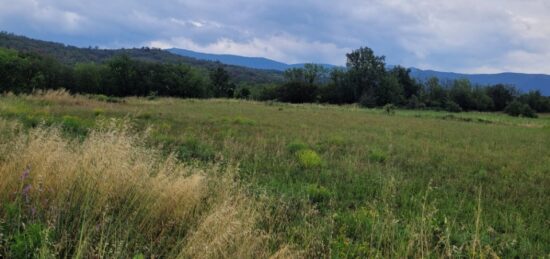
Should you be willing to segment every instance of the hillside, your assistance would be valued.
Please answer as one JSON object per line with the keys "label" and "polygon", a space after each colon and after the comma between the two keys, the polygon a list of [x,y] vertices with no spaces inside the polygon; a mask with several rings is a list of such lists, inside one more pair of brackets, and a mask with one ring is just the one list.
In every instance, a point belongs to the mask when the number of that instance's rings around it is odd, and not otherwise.
{"label": "hillside", "polygon": [[[204,69],[212,69],[218,66],[218,63],[214,62],[176,55],[164,50],[144,47],[140,48],[116,49],[81,48],[64,44],[33,39],[4,32],[0,32],[0,47],[18,50],[24,52],[32,52],[50,56],[61,62],[66,64],[85,63],[90,62],[101,63],[115,56],[124,54],[136,59],[153,62],[172,63],[182,63]],[[236,82],[262,83],[277,82],[282,80],[282,76],[280,72],[241,67],[232,65],[226,65],[225,68]]]}
{"label": "hillside", "polygon": [[550,75],[540,74],[505,73],[493,74],[464,74],[448,72],[444,72],[429,70],[424,70],[413,68],[411,68],[411,74],[416,78],[420,80],[425,80],[431,77],[436,77],[443,81],[461,79],[465,78],[476,84],[485,85],[490,85],[502,83],[516,86],[519,89],[524,92],[535,90],[540,90],[543,95],[550,96]]}
{"label": "hillside", "polygon": [[[214,61],[218,61],[225,64],[236,65],[251,68],[271,70],[284,71],[291,68],[299,68],[303,67],[306,63],[292,64],[288,64],[281,62],[269,59],[262,57],[248,57],[236,55],[218,54],[212,54],[197,52],[184,49],[172,48],[166,50],[172,53],[185,57],[189,57],[202,60]],[[327,64],[320,64],[328,69],[334,68],[338,66]]]}

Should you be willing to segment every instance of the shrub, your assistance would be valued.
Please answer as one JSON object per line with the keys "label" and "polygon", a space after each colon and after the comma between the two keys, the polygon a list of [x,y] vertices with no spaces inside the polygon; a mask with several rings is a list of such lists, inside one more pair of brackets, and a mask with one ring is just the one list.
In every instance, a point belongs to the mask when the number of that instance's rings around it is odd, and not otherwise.
{"label": "shrub", "polygon": [[308,169],[313,168],[320,167],[322,163],[322,160],[320,156],[314,151],[310,149],[305,149],[301,150],[296,153],[297,155],[298,161],[302,167]]}
{"label": "shrub", "polygon": [[455,113],[462,112],[462,108],[456,102],[452,101],[447,101],[445,104],[445,110],[449,112],[453,112]]}
{"label": "shrub", "polygon": [[520,116],[532,118],[536,118],[537,116],[534,110],[527,104],[522,103],[516,100],[512,102],[507,105],[504,111],[507,114],[511,116],[516,116],[516,117]]}
{"label": "shrub", "polygon": [[395,115],[396,106],[393,104],[386,104],[383,108],[383,110],[387,113],[385,114],[391,115]]}
{"label": "shrub", "polygon": [[299,151],[304,150],[308,148],[307,144],[306,144],[303,142],[298,140],[294,140],[296,141],[293,141],[287,145],[287,149],[290,153],[294,154],[298,152]]}
{"label": "shrub", "polygon": [[534,110],[527,104],[526,103],[523,107],[521,114],[521,116],[531,118],[537,118],[538,116]]}

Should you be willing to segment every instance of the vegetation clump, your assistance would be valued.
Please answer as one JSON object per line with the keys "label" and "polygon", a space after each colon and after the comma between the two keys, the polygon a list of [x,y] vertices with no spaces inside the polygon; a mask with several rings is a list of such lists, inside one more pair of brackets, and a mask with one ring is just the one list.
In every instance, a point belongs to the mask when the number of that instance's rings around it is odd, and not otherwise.
{"label": "vegetation clump", "polygon": [[320,156],[313,150],[309,149],[304,149],[297,151],[296,156],[300,165],[304,168],[308,169],[320,167],[322,164],[322,160]]}
{"label": "vegetation clump", "polygon": [[514,101],[509,104],[505,108],[504,112],[512,116],[518,117],[519,116],[531,118],[536,118],[537,116],[535,112],[528,104],[524,104],[518,101]]}

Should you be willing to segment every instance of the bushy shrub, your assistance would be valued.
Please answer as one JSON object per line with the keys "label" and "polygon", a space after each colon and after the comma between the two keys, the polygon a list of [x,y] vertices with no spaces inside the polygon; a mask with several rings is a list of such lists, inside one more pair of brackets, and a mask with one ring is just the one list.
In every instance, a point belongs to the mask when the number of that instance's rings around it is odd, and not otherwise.
{"label": "bushy shrub", "polygon": [[387,113],[385,114],[391,115],[395,115],[395,111],[397,107],[393,104],[386,104],[383,108],[383,110]]}
{"label": "bushy shrub", "polygon": [[445,110],[449,112],[456,112],[454,113],[462,112],[462,109],[456,102],[452,101],[447,101],[445,104]]}
{"label": "bushy shrub", "polygon": [[309,169],[319,167],[322,165],[322,160],[320,156],[314,151],[310,149],[304,149],[302,150],[301,150],[296,153],[298,160],[299,164],[304,168]]}
{"label": "bushy shrub", "polygon": [[522,103],[516,100],[512,102],[507,105],[504,111],[508,115],[517,117],[520,116],[532,118],[536,118],[537,116],[534,110],[527,104]]}

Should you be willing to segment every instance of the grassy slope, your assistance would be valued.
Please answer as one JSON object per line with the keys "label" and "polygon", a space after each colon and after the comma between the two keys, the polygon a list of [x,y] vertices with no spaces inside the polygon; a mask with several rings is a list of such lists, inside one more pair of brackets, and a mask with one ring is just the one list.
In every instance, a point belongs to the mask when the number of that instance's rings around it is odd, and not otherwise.
{"label": "grassy slope", "polygon": [[[0,101],[0,116],[20,119],[30,126],[41,120],[62,124],[73,134],[81,134],[94,125],[96,117],[130,117],[140,127],[151,126],[150,144],[164,144],[166,149],[175,150],[181,159],[239,163],[242,179],[252,184],[252,190],[266,190],[273,198],[272,205],[275,217],[263,223],[265,230],[302,247],[312,256],[321,254],[345,257],[362,256],[434,256],[495,254],[507,257],[543,256],[550,253],[549,215],[550,211],[550,116],[535,119],[509,118],[503,115],[472,113],[452,115],[437,112],[399,111],[393,117],[376,110],[365,110],[348,107],[305,105],[290,105],[222,100],[126,99],[125,103],[113,103],[67,98],[30,98],[2,97]],[[320,161],[313,157],[301,156],[298,149],[310,149],[319,155]],[[317,208],[313,213],[306,210],[310,204]]]}

